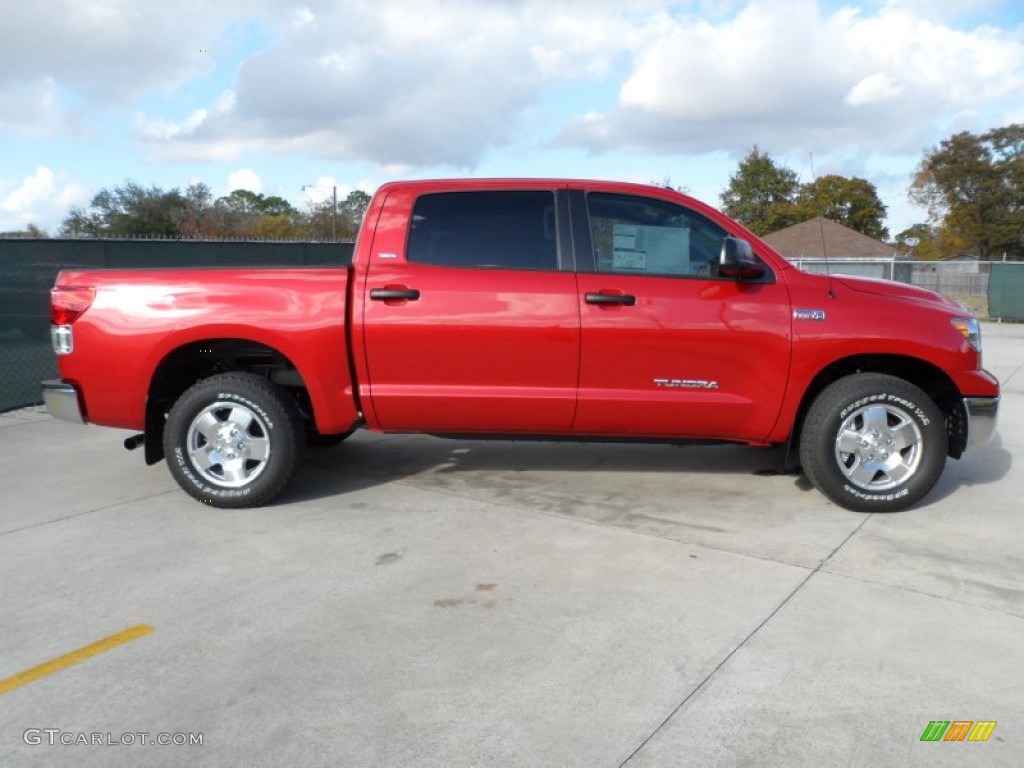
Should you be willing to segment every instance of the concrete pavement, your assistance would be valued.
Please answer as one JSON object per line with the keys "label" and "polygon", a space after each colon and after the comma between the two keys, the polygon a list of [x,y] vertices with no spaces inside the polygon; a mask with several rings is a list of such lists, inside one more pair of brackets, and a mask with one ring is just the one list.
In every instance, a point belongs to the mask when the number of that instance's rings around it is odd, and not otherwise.
{"label": "concrete pavement", "polygon": [[[754,449],[470,442],[358,434],[341,446],[312,453],[293,490],[272,507],[229,512],[205,507],[178,490],[163,465],[149,468],[120,447],[124,432],[63,424],[33,410],[0,415],[0,681],[137,624],[154,631],[0,695],[0,766],[803,766],[1020,766],[1024,760],[1024,472],[1024,325],[984,325],[986,364],[1004,383],[999,435],[988,445],[947,466],[939,485],[921,506],[894,515],[865,515],[836,508],[797,476],[771,475],[768,454]],[[933,720],[998,722],[987,743],[919,741]],[[159,733],[201,735],[202,745],[149,744]],[[103,744],[60,744],[96,734]]]}

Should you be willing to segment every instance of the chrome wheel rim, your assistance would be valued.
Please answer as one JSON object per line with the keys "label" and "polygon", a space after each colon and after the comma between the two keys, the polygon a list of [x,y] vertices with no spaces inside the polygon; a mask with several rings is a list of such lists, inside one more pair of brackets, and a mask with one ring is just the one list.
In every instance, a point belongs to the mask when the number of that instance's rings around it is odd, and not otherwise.
{"label": "chrome wheel rim", "polygon": [[861,489],[871,491],[884,491],[903,485],[917,472],[922,455],[923,436],[915,420],[904,410],[889,405],[873,404],[857,410],[845,419],[839,429],[835,445],[835,453],[839,468],[851,483]]}
{"label": "chrome wheel rim", "polygon": [[250,483],[264,471],[270,455],[270,444],[266,425],[256,412],[236,402],[221,401],[213,404],[200,411],[190,424],[187,435],[187,451],[192,464],[204,479],[217,486],[237,489]]}

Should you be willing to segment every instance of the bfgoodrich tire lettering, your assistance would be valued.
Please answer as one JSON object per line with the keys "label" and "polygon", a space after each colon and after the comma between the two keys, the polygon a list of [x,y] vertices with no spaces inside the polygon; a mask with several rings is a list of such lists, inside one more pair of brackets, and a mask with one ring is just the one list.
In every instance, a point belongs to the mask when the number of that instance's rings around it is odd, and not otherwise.
{"label": "bfgoodrich tire lettering", "polygon": [[887,512],[901,510],[915,503],[931,490],[942,472],[949,446],[943,414],[926,393],[908,382],[889,375],[866,373],[848,376],[830,385],[814,401],[805,420],[800,439],[800,454],[804,472],[815,487],[840,506],[857,511]]}
{"label": "bfgoodrich tire lettering", "polygon": [[281,390],[261,377],[244,373],[230,373],[215,376],[197,383],[181,395],[170,411],[164,431],[164,449],[171,474],[184,490],[199,501],[221,508],[253,507],[267,503],[281,492],[290,480],[300,460],[304,441],[301,417],[293,401]]}

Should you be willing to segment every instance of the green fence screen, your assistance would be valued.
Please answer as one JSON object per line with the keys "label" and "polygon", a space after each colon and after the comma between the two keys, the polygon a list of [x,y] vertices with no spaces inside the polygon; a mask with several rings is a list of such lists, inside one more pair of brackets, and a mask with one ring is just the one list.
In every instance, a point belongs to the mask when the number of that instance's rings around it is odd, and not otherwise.
{"label": "green fence screen", "polygon": [[994,318],[1024,320],[1024,263],[1018,262],[994,262],[991,266],[991,273],[988,292],[989,315]]}

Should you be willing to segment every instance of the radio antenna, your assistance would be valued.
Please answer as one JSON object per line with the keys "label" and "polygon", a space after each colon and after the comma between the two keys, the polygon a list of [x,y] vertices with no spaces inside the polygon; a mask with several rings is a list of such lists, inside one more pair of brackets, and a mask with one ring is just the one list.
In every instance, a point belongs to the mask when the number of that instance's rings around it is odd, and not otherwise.
{"label": "radio antenna", "polygon": [[[827,245],[824,224],[824,212],[819,208],[818,216],[822,245],[822,249],[828,286],[828,294],[830,298],[834,299],[835,295],[833,287],[827,250]],[[813,152],[809,152],[810,165],[812,182],[817,181],[814,165]]]}

